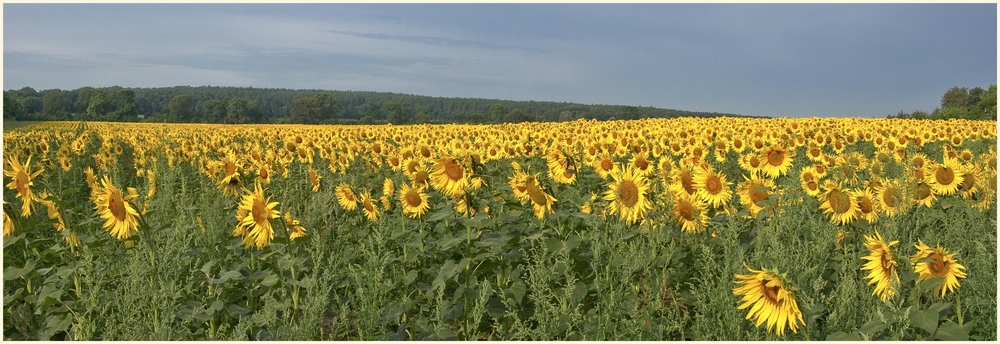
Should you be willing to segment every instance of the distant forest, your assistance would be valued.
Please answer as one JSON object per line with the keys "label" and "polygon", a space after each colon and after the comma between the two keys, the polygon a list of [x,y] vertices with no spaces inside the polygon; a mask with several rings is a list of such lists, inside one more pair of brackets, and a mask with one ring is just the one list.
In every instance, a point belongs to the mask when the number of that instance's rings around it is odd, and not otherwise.
{"label": "distant forest", "polygon": [[37,91],[29,87],[4,91],[4,119],[34,121],[57,120],[128,121],[216,123],[389,123],[400,124],[423,123],[504,123],[534,121],[567,121],[581,118],[599,120],[678,117],[682,116],[705,117],[727,116],[746,117],[741,115],[621,105],[588,105],[564,102],[499,100],[495,99],[434,97],[382,92],[276,89],[250,87],[182,86],[158,88],[123,88],[118,86],[102,88],[84,87],[67,91],[56,89]]}

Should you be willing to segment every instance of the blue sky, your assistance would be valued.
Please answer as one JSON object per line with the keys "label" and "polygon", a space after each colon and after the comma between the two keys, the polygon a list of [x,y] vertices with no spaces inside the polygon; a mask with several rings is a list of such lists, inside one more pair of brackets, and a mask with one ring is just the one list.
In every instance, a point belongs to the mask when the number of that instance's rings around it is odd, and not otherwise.
{"label": "blue sky", "polygon": [[997,4],[318,4],[8,4],[3,4],[3,89],[73,89],[85,86],[161,87],[181,85],[246,86],[273,88],[381,91],[434,96],[488,98],[647,106],[687,110],[789,117],[880,117],[900,111],[931,110],[939,106],[941,95],[952,86],[985,88],[997,80]]}

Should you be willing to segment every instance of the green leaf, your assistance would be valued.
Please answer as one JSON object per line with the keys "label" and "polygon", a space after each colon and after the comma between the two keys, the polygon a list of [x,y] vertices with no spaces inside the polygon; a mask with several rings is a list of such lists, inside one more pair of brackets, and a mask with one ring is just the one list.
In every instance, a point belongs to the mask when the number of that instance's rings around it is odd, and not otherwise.
{"label": "green leaf", "polygon": [[418,273],[417,270],[410,270],[403,278],[403,285],[408,285],[412,284],[414,280],[418,277]]}
{"label": "green leaf", "polygon": [[10,280],[18,279],[22,270],[21,268],[13,267],[9,267],[4,270],[4,279],[5,281]]}
{"label": "green leaf", "polygon": [[856,335],[848,333],[841,331],[837,331],[827,336],[826,341],[861,341],[862,339]]}
{"label": "green leaf", "polygon": [[233,271],[229,271],[223,272],[220,276],[219,280],[220,282],[218,283],[223,283],[229,280],[241,280],[244,278],[240,272],[235,270]]}
{"label": "green leaf", "polygon": [[236,304],[229,304],[226,308],[226,309],[231,317],[237,317],[235,318],[246,316],[252,313],[248,310]]}
{"label": "green leaf", "polygon": [[944,282],[944,277],[935,277],[933,278],[927,279],[919,283],[919,287],[924,290],[933,290],[941,286]]}
{"label": "green leaf", "polygon": [[965,341],[969,340],[969,331],[961,326],[951,321],[947,321],[940,326],[935,336],[936,339],[944,340],[949,341]]}
{"label": "green leaf", "polygon": [[41,335],[41,340],[50,340],[55,333],[68,330],[72,322],[72,316],[68,313],[64,313],[59,315],[51,315],[47,316],[45,327]]}
{"label": "green leaf", "polygon": [[928,307],[928,309],[933,311],[939,314],[939,316],[941,312],[946,310],[952,307],[952,304],[949,302],[945,302],[941,301],[943,302],[938,302]]}
{"label": "green leaf", "polygon": [[918,310],[920,311],[911,312],[910,316],[912,325],[925,331],[929,334],[933,334],[937,328],[938,320],[939,320],[937,311],[927,310]]}
{"label": "green leaf", "polygon": [[451,207],[446,207],[441,210],[436,212],[429,215],[426,220],[432,222],[439,221],[446,218],[455,212]]}
{"label": "green leaf", "polygon": [[261,285],[265,286],[266,287],[270,287],[277,283],[278,281],[278,277],[274,274],[269,274],[261,281]]}
{"label": "green leaf", "polygon": [[201,267],[200,271],[201,271],[207,276],[211,276],[211,269],[214,264],[216,264],[216,260],[210,260],[210,261],[206,263]]}
{"label": "green leaf", "polygon": [[882,320],[876,318],[870,321],[864,325],[859,329],[859,333],[867,335],[875,333],[882,330],[886,327]]}
{"label": "green leaf", "polygon": [[524,283],[519,280],[515,280],[512,284],[508,290],[511,295],[513,300],[518,303],[521,303],[524,296],[526,292],[526,287]]}

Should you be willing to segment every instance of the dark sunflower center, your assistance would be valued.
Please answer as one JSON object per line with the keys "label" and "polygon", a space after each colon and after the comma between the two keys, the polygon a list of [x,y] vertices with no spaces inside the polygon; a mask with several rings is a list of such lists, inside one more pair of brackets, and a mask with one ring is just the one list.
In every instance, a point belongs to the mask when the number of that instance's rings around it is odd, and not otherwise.
{"label": "dark sunflower center", "polygon": [[783,300],[779,302],[777,295],[781,288],[777,286],[769,287],[765,285],[769,282],[765,279],[762,283],[762,287],[765,297],[774,304],[780,306],[783,304]]}
{"label": "dark sunflower center", "polygon": [[946,166],[941,166],[936,170],[935,175],[936,181],[941,185],[950,185],[954,181],[955,177],[954,171],[950,168]]}
{"label": "dark sunflower center", "polygon": [[634,207],[638,202],[639,196],[637,187],[632,180],[625,180],[619,184],[617,191],[618,199],[621,204],[628,208]]}
{"label": "dark sunflower center", "polygon": [[831,209],[836,213],[843,213],[847,212],[850,208],[850,196],[845,192],[838,190],[831,190],[828,195],[828,199]]}
{"label": "dark sunflower center", "polygon": [[261,167],[259,171],[259,174],[262,179],[268,179],[269,175],[267,168],[263,167]]}
{"label": "dark sunflower center", "polygon": [[30,176],[23,170],[19,170],[15,178],[17,193],[23,196],[26,196],[27,185],[30,181]]}
{"label": "dark sunflower center", "polygon": [[888,273],[892,267],[892,263],[893,263],[891,255],[887,252],[883,250],[881,254],[880,260],[881,266],[884,272],[886,272],[887,276],[885,277],[889,278]]}
{"label": "dark sunflower center", "polygon": [[635,162],[635,166],[641,170],[645,171],[649,166],[649,165],[648,161],[644,158],[642,157],[638,157]]}
{"label": "dark sunflower center", "polygon": [[391,165],[394,166],[394,167],[399,165],[399,161],[400,162],[398,157],[391,157],[389,160]]}
{"label": "dark sunflower center", "polygon": [[373,205],[369,199],[366,199],[363,203],[363,205],[364,209],[370,213],[374,211],[374,209]]}
{"label": "dark sunflower center", "polygon": [[251,210],[254,221],[259,225],[263,224],[267,221],[267,217],[269,212],[266,205],[266,201],[261,197],[257,197],[254,202]]}
{"label": "dark sunflower center", "polygon": [[421,170],[417,172],[415,176],[414,181],[419,184],[425,184],[427,179],[428,175],[426,171]]}
{"label": "dark sunflower center", "polygon": [[708,177],[705,182],[705,187],[708,192],[712,194],[718,194],[721,190],[721,185],[718,177],[713,175]]}
{"label": "dark sunflower center", "polygon": [[683,189],[690,195],[692,195],[696,192],[693,186],[693,176],[687,171],[683,171],[680,177]]}
{"label": "dark sunflower center", "polygon": [[922,200],[929,197],[931,194],[931,190],[929,186],[925,183],[920,183],[916,188],[915,193],[918,200]]}
{"label": "dark sunflower center", "polygon": [[772,165],[773,166],[779,166],[783,163],[784,159],[784,157],[782,153],[778,151],[772,151],[768,156],[768,163]]}
{"label": "dark sunflower center", "polygon": [[810,190],[817,190],[818,188],[818,187],[817,183],[813,181],[808,181],[806,187]]}
{"label": "dark sunflower center", "polygon": [[226,176],[232,176],[236,171],[236,165],[231,162],[227,162],[224,168],[224,169]]}
{"label": "dark sunflower center", "polygon": [[749,195],[751,200],[754,204],[758,206],[762,206],[761,202],[766,201],[769,197],[769,193],[766,186],[761,185],[755,185],[750,188]]}
{"label": "dark sunflower center", "polygon": [[445,164],[444,169],[446,174],[449,179],[453,181],[457,181],[461,179],[463,175],[463,172],[461,168],[458,164],[456,160],[452,160]]}
{"label": "dark sunflower center", "polygon": [[862,198],[858,203],[860,209],[862,213],[867,214],[868,214],[872,213],[873,209],[873,205],[871,201],[871,200],[866,197],[867,198]]}
{"label": "dark sunflower center", "polygon": [[750,157],[750,158],[748,162],[751,167],[754,168],[759,168],[760,164],[760,163],[759,159],[755,156]]}
{"label": "dark sunflower center", "polygon": [[817,148],[813,148],[809,150],[809,154],[814,157],[819,157],[821,153],[821,150]]}
{"label": "dark sunflower center", "polygon": [[944,262],[944,257],[940,254],[936,252],[927,257],[933,259],[933,262],[928,263],[928,267],[931,273],[936,277],[944,276],[948,271],[948,264]]}
{"label": "dark sunflower center", "polygon": [[895,188],[886,188],[882,193],[882,199],[884,204],[890,207],[895,207],[898,201],[901,197],[900,191]]}
{"label": "dark sunflower center", "polygon": [[425,147],[421,147],[420,150],[420,154],[425,158],[429,158],[431,153],[429,149]]}
{"label": "dark sunflower center", "polygon": [[415,208],[420,206],[422,202],[422,199],[419,194],[415,191],[409,191],[405,197],[408,206]]}
{"label": "dark sunflower center", "polygon": [[614,165],[612,161],[609,159],[602,159],[601,164],[601,166],[602,170],[606,171],[610,171],[612,170]]}
{"label": "dark sunflower center", "polygon": [[966,174],[964,177],[963,181],[960,185],[960,187],[964,190],[971,190],[974,186],[975,188],[975,178],[974,174]]}
{"label": "dark sunflower center", "polygon": [[687,221],[694,221],[694,209],[692,205],[688,203],[682,203],[678,205],[677,211],[680,216]]}
{"label": "dark sunflower center", "polygon": [[108,209],[116,219],[120,222],[125,220],[127,214],[122,196],[120,191],[112,191],[108,200]]}

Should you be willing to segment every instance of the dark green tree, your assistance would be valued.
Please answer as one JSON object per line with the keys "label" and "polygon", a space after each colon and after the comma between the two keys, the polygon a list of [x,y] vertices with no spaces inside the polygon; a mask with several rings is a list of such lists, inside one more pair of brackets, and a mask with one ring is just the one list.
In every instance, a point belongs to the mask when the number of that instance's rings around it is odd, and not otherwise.
{"label": "dark green tree", "polygon": [[997,120],[997,84],[991,84],[985,92],[981,94],[976,106],[980,115],[980,119],[990,119]]}
{"label": "dark green tree", "polygon": [[227,98],[225,101],[216,99],[210,99],[205,102],[203,108],[204,116],[204,121],[210,123],[220,123],[226,118],[227,114],[227,109],[226,107],[228,100]]}
{"label": "dark green tree", "polygon": [[291,105],[291,111],[290,118],[292,123],[303,123],[307,124],[316,123],[320,117],[321,106],[315,97],[303,97],[293,101]]}
{"label": "dark green tree", "polygon": [[91,96],[97,91],[92,87],[84,87],[79,90],[76,100],[74,103],[74,113],[85,114],[89,106]]}
{"label": "dark green tree", "polygon": [[116,107],[113,117],[120,121],[133,121],[137,120],[138,111],[138,107],[135,92],[130,89],[121,89],[114,93],[114,106]]}
{"label": "dark green tree", "polygon": [[190,96],[186,94],[182,94],[174,97],[169,101],[168,108],[170,120],[177,122],[188,122],[192,121],[194,105]]}
{"label": "dark green tree", "polygon": [[43,115],[49,119],[58,120],[64,120],[69,119],[69,111],[70,103],[62,90],[56,89],[44,92],[42,108]]}
{"label": "dark green tree", "polygon": [[965,108],[967,105],[969,97],[969,93],[967,88],[963,87],[954,86],[954,87],[945,92],[941,100],[941,107],[943,108],[956,107]]}
{"label": "dark green tree", "polygon": [[3,91],[3,120],[16,120],[20,118],[23,118],[24,114],[19,101],[15,99],[16,96],[13,91]]}
{"label": "dark green tree", "polygon": [[502,121],[507,114],[507,110],[502,104],[498,103],[493,103],[495,104],[491,105],[488,111],[489,120],[493,123],[498,123]]}
{"label": "dark green tree", "polygon": [[247,103],[246,114],[247,118],[250,123],[265,123],[265,117],[262,109],[261,108],[260,103],[256,100],[252,100]]}
{"label": "dark green tree", "polygon": [[107,94],[102,90],[96,90],[90,97],[88,106],[86,112],[86,120],[106,121],[111,119],[110,114],[113,109],[113,105],[107,98]]}
{"label": "dark green tree", "polygon": [[246,123],[250,120],[247,115],[247,100],[242,98],[231,98],[225,106],[226,112],[225,123],[234,124],[241,124]]}
{"label": "dark green tree", "polygon": [[401,102],[398,98],[394,98],[385,102],[383,106],[386,110],[388,122],[395,124],[409,123],[412,119],[412,112],[410,108],[410,104]]}

